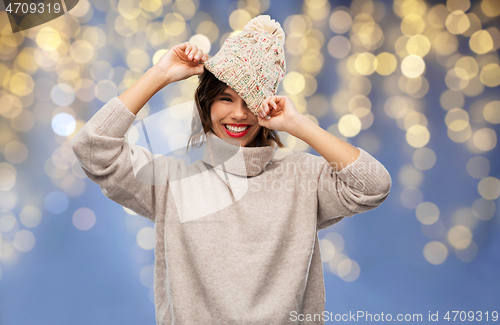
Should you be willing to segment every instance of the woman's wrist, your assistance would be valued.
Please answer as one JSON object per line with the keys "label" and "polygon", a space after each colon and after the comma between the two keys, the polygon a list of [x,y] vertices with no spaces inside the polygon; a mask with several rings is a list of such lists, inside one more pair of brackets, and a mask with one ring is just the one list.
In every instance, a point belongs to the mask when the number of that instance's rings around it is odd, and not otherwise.
{"label": "woman's wrist", "polygon": [[306,143],[314,149],[318,139],[321,137],[323,132],[326,132],[321,127],[314,123],[311,119],[304,115],[300,113],[294,116],[288,125],[288,133],[301,140]]}
{"label": "woman's wrist", "polygon": [[286,132],[295,137],[300,138],[304,136],[303,133],[306,132],[307,127],[313,122],[308,118],[302,114],[298,113],[291,119],[289,123],[285,124],[287,125]]}
{"label": "woman's wrist", "polygon": [[152,76],[156,82],[156,86],[157,90],[158,91],[162,89],[166,86],[171,83],[171,82],[167,74],[163,69],[156,65],[154,65],[148,70],[151,72]]}

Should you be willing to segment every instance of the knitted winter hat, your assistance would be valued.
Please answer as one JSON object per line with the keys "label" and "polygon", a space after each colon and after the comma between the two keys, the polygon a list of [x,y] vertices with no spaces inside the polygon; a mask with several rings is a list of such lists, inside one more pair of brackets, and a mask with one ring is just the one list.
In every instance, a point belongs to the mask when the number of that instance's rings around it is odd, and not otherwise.
{"label": "knitted winter hat", "polygon": [[253,113],[258,116],[257,110],[263,99],[276,94],[278,86],[286,72],[286,66],[284,52],[285,34],[279,23],[271,19],[270,15],[259,15],[246,24],[242,32],[227,39],[217,54],[204,62],[204,67],[239,94]]}

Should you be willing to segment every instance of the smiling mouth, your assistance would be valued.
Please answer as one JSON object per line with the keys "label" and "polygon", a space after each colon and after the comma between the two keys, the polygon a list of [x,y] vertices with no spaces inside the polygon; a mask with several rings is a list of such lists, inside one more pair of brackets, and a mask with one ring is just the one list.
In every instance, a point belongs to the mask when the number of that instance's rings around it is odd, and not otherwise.
{"label": "smiling mouth", "polygon": [[249,125],[242,125],[238,126],[226,124],[224,124],[225,129],[231,132],[232,133],[240,133],[246,131],[251,126]]}

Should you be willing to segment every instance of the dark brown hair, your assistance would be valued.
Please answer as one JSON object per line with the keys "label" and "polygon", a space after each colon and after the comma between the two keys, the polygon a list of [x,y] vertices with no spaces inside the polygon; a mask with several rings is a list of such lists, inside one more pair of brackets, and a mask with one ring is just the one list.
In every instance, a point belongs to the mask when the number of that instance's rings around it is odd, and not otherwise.
{"label": "dark brown hair", "polygon": [[[211,112],[211,106],[219,94],[220,94],[228,87],[227,84],[219,80],[215,75],[205,68],[203,73],[198,76],[199,80],[199,84],[195,92],[195,100],[197,111],[199,118],[192,118],[191,133],[186,150],[187,151],[191,142],[191,146],[198,142],[200,147],[205,133],[212,129]],[[267,146],[272,145],[273,141],[280,149],[285,147],[280,140],[277,131],[261,126],[261,128],[255,139],[255,146]]]}

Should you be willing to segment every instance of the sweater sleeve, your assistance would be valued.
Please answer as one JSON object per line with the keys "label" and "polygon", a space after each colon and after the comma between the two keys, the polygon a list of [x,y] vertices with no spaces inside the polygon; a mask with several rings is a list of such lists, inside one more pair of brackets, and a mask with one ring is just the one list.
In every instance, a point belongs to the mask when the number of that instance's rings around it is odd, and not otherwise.
{"label": "sweater sleeve", "polygon": [[356,214],[362,213],[373,209],[379,206],[388,196],[392,182],[390,174],[384,166],[376,159],[367,152],[361,148],[357,147],[360,151],[360,155],[356,160],[337,172],[333,168],[321,155],[319,158],[323,159],[323,165],[320,171],[318,183],[318,218],[317,222],[318,230],[326,228],[340,221],[345,217],[351,217]]}
{"label": "sweater sleeve", "polygon": [[126,142],[124,136],[134,121],[136,117],[123,103],[118,97],[114,97],[105,104],[82,128],[71,140],[71,147],[85,173],[90,180],[99,185],[104,195],[115,202],[154,222],[155,222],[155,198],[151,164],[157,173],[161,174],[165,167],[163,160],[158,159],[146,148]]}

